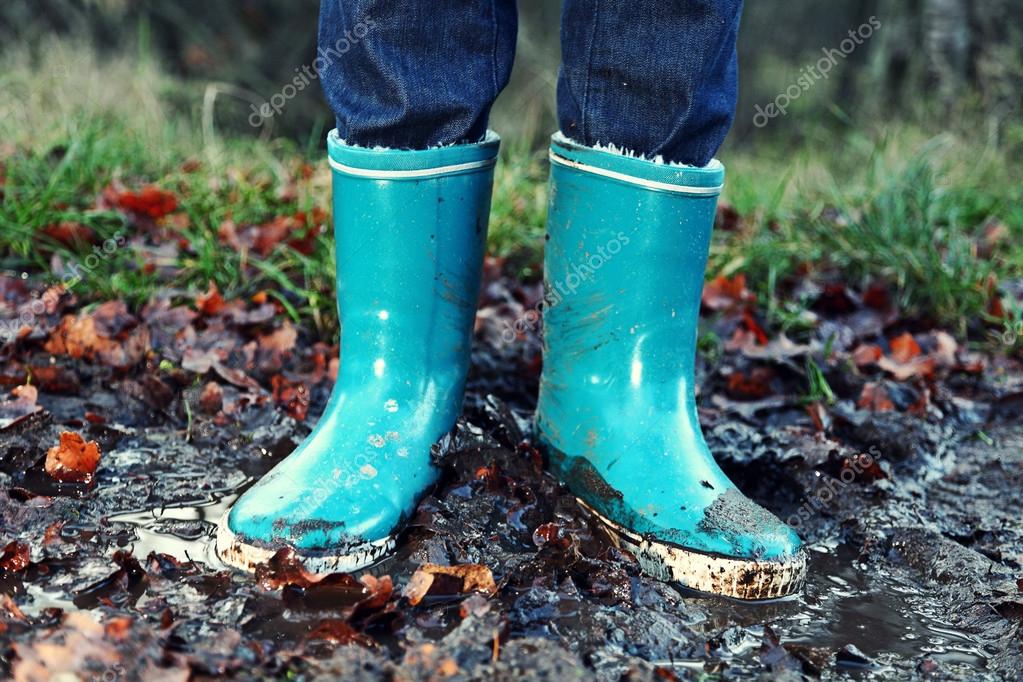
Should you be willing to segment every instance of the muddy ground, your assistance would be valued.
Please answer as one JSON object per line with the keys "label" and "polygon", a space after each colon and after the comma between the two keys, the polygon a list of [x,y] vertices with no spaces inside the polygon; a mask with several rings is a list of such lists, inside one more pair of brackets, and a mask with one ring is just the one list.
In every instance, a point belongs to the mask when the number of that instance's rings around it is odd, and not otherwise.
{"label": "muddy ground", "polygon": [[[0,407],[0,519],[4,552],[0,562],[0,674],[30,681],[69,671],[84,679],[292,678],[383,679],[733,679],[765,674],[778,679],[1021,679],[1023,675],[1023,493],[1023,373],[1012,359],[964,350],[947,335],[905,327],[851,294],[837,307],[824,291],[817,330],[799,342],[764,338],[740,291],[713,291],[705,299],[705,328],[728,342],[700,357],[701,415],[712,448],[742,491],[796,526],[811,549],[810,580],[799,598],[751,606],[698,595],[643,577],[632,557],[617,551],[543,467],[527,428],[539,371],[538,325],[531,322],[539,286],[514,284],[489,272],[464,419],[435,452],[445,471],[441,484],[421,504],[397,554],[361,577],[309,577],[281,555],[255,577],[225,568],[212,553],[212,525],[236,496],[294,447],[309,430],[330,391],[333,348],[286,322],[266,301],[225,302],[210,293],[190,303],[156,302],[132,315],[116,303],[85,309],[67,293],[46,299],[46,309],[0,355],[0,379],[12,394]],[[57,481],[44,470],[47,453],[68,430],[96,442],[102,455],[92,483]],[[415,570],[423,563],[487,566],[497,592],[471,592],[461,580],[440,575],[420,604],[403,595]],[[30,282],[3,283],[8,312],[40,293]],[[807,395],[808,377],[819,366],[833,396]],[[511,344],[503,333],[509,320],[524,320]]]}

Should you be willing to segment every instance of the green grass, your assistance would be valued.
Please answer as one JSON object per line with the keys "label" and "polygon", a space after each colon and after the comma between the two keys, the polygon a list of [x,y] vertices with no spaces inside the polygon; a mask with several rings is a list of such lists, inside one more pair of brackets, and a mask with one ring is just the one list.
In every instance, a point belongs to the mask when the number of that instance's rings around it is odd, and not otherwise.
{"label": "green grass", "polygon": [[[812,144],[780,161],[737,154],[730,164],[730,176],[725,196],[745,218],[740,232],[717,234],[709,268],[712,273],[744,272],[760,293],[769,299],[775,324],[798,327],[803,301],[793,300],[791,290],[805,271],[815,272],[816,277],[861,288],[872,282],[886,283],[905,315],[927,318],[964,332],[972,321],[981,321],[990,298],[990,281],[1005,282],[1023,275],[1020,240],[1023,235],[1023,190],[1019,171],[1007,161],[1023,150],[1018,141],[996,149],[947,133],[930,137],[913,126],[900,125],[894,128],[851,132],[844,138],[819,146]],[[1001,222],[1007,235],[986,253],[980,248],[986,227]]]}
{"label": "green grass", "polygon": [[[113,183],[132,189],[155,183],[181,200],[173,233],[186,243],[172,272],[151,272],[137,248],[119,248],[76,285],[76,293],[88,299],[124,298],[137,306],[148,300],[158,288],[174,290],[183,300],[215,283],[226,296],[248,296],[262,290],[277,298],[296,320],[312,321],[320,331],[334,329],[332,238],[320,234],[312,257],[283,245],[265,258],[224,247],[217,235],[226,220],[241,228],[298,212],[329,208],[329,172],[318,151],[319,130],[305,144],[218,133],[215,112],[205,109],[199,87],[174,81],[144,59],[99,62],[87,48],[40,49],[38,60],[11,51],[0,56],[0,160],[6,177],[0,209],[0,268],[12,272],[27,270],[53,279],[53,260],[83,262],[88,248],[69,248],[39,235],[42,228],[67,221],[89,226],[102,240],[136,231],[120,211],[102,207],[99,197]],[[724,199],[741,213],[740,230],[716,233],[707,275],[744,273],[765,304],[771,326],[797,333],[806,323],[805,306],[794,288],[803,273],[860,287],[877,280],[887,283],[905,312],[962,330],[983,320],[991,281],[1003,282],[1023,276],[1023,177],[1009,161],[1023,151],[1023,125],[1006,130],[998,147],[968,131],[930,135],[911,125],[893,125],[850,129],[841,135],[813,131],[798,148],[725,149],[728,178]],[[489,248],[527,277],[537,276],[543,242],[547,169],[544,155],[511,140],[505,143],[494,194]],[[986,226],[1001,222],[1009,235],[985,254],[977,249]],[[302,170],[306,163],[316,168],[309,178]]]}

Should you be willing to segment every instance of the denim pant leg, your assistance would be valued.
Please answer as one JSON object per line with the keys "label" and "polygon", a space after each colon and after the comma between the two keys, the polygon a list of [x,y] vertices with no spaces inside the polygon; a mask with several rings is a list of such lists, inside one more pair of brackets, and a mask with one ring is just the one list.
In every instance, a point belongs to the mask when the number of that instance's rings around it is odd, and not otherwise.
{"label": "denim pant leg", "polygon": [[703,166],[716,154],[734,118],[737,93],[736,43],[742,0],[634,0],[628,3],[611,0],[564,0],[561,33],[563,59],[558,84],[558,120],[563,135],[590,146],[612,144],[648,157],[661,156],[664,160]]}
{"label": "denim pant leg", "polygon": [[422,149],[435,146],[479,142],[485,135],[490,108],[510,77],[517,30],[516,0],[321,0],[317,67],[328,101],[335,113],[338,135],[350,144],[406,149]]}

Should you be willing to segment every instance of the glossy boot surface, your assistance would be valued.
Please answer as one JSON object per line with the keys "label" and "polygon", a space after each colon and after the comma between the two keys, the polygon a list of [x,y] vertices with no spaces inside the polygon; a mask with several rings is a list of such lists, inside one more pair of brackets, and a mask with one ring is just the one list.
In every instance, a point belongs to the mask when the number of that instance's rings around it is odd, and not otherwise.
{"label": "glossy boot surface", "polygon": [[556,135],[551,150],[550,204],[545,259],[544,362],[537,416],[537,432],[552,468],[580,499],[608,528],[616,542],[633,552],[647,573],[699,590],[744,599],[770,599],[797,592],[805,575],[805,556],[795,533],[773,515],[747,499],[723,473],[708,450],[699,425],[693,384],[699,305],[717,198],[725,174],[719,163],[700,168],[666,165],[583,147]]}
{"label": "glossy boot surface", "polygon": [[376,150],[346,146],[333,132],[327,143],[333,172],[333,197],[341,342],[339,374],[327,407],[312,433],[298,448],[237,500],[218,531],[218,553],[226,562],[249,570],[284,546],[294,547],[310,571],[351,571],[370,564],[392,549],[400,529],[438,473],[430,460],[430,447],[452,427],[461,409],[484,250],[498,140],[494,135],[483,143],[416,151]]}

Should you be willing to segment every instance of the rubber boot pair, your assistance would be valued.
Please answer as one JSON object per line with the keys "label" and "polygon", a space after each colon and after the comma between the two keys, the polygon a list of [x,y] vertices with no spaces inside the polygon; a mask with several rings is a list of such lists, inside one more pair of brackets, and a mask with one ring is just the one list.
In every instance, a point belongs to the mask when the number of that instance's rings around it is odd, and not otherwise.
{"label": "rubber boot pair", "polygon": [[[719,163],[700,168],[663,164],[581,146],[556,135],[551,146],[550,202],[545,260],[544,365],[536,421],[537,438],[554,472],[607,529],[614,542],[633,553],[646,573],[693,589],[743,599],[770,599],[797,592],[805,575],[805,556],[792,529],[742,495],[714,462],[701,434],[695,405],[693,380],[700,296],[716,205],[724,174]],[[341,323],[341,365],[334,392],[316,428],[299,448],[238,499],[218,528],[217,551],[226,562],[249,570],[285,545],[293,547],[311,571],[351,571],[369,565],[393,549],[402,527],[438,474],[430,459],[430,447],[454,425],[462,404],[498,144],[496,136],[481,143],[419,151],[370,150],[348,146],[332,135],[328,147],[333,174],[339,310]]]}

